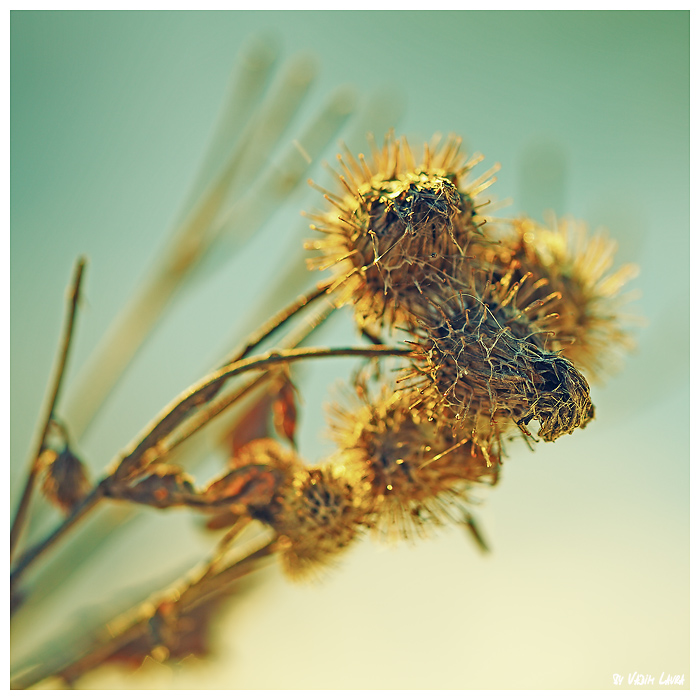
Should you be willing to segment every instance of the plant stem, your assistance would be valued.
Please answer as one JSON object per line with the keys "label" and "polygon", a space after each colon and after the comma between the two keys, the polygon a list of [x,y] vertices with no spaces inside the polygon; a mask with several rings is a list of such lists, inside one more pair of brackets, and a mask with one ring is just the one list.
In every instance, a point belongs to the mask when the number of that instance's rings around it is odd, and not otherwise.
{"label": "plant stem", "polygon": [[22,531],[36,480],[39,474],[40,456],[45,446],[46,440],[51,422],[60,393],[72,339],[83,274],[86,263],[85,258],[80,257],[76,263],[74,270],[68,309],[66,316],[58,353],[51,389],[46,405],[45,413],[40,424],[42,428],[37,444],[32,453],[32,460],[29,467],[27,478],[18,508],[11,527],[10,538],[10,553],[11,561],[13,553]]}
{"label": "plant stem", "polygon": [[[170,453],[230,406],[271,377],[266,371],[249,382],[232,394],[225,396],[208,406],[206,410],[197,415],[195,419],[185,426],[182,432],[170,440],[165,449],[166,453]],[[285,321],[311,301],[317,298],[316,293],[300,297],[291,305],[271,319],[263,328],[270,328],[269,332],[263,333],[262,329],[248,339],[245,347],[235,355],[236,361],[242,359],[246,353],[248,348],[254,347],[268,335],[279,328]],[[316,315],[307,326],[300,331],[295,333],[282,344],[285,349],[290,349],[300,344],[323,323],[334,310],[336,306],[330,306]],[[325,291],[325,286],[319,290],[319,295]],[[283,320],[279,321],[286,312],[288,314]],[[292,310],[297,303],[299,308]],[[301,303],[305,297],[306,301]],[[277,318],[278,323],[274,323]]]}
{"label": "plant stem", "polygon": [[280,311],[271,318],[253,334],[249,337],[244,346],[227,359],[223,366],[236,362],[245,358],[251,351],[296,314],[303,309],[310,303],[326,294],[332,283],[319,284],[314,290],[302,295],[301,295],[285,308]]}
{"label": "plant stem", "polygon": [[57,541],[101,500],[112,480],[131,480],[141,475],[155,461],[162,455],[158,443],[175,430],[194,410],[210,401],[227,380],[245,372],[303,360],[333,357],[363,357],[400,356],[412,353],[410,349],[381,346],[333,348],[308,348],[289,350],[273,350],[258,356],[227,365],[208,375],[173,401],[128,447],[126,455],[119,455],[108,468],[108,474],[62,524],[42,542],[24,554],[11,574],[11,584],[15,586],[24,570]]}
{"label": "plant stem", "polygon": [[169,585],[133,609],[112,619],[85,649],[75,654],[70,661],[53,661],[20,675],[10,686],[14,689],[27,689],[50,677],[59,677],[71,684],[88,671],[100,665],[129,644],[141,641],[153,647],[158,646],[158,641],[153,639],[153,628],[150,623],[160,611],[163,604],[172,605],[169,615],[180,617],[192,613],[203,605],[228,594],[232,585],[242,577],[255,570],[259,562],[275,552],[275,540],[266,535],[264,542],[251,551],[248,551],[216,573],[209,565],[202,576],[201,565],[196,566],[191,572],[178,582]]}
{"label": "plant stem", "polygon": [[[270,379],[274,371],[262,371],[254,380],[249,380],[234,392],[230,394],[220,398],[195,415],[191,421],[187,421],[175,434],[171,434],[166,445],[161,444],[163,448],[161,459],[164,459],[182,444],[211,422],[218,415],[266,381]],[[298,329],[282,341],[280,347],[284,349],[290,349],[299,345],[311,335],[327,318],[337,307],[328,303],[327,307],[306,320],[302,328]],[[123,515],[121,521],[114,522],[108,532],[96,533],[95,538],[91,539],[90,546],[94,548],[103,547],[108,538],[116,533],[117,529],[126,521],[140,514],[144,511],[140,510]],[[74,561],[68,577],[74,576],[86,561],[78,559]],[[253,338],[252,334],[245,343],[252,343]],[[59,585],[64,585],[66,578],[60,580]],[[271,318],[267,325],[273,324]]]}
{"label": "plant stem", "polygon": [[271,350],[261,355],[229,364],[210,374],[178,397],[149,425],[134,443],[127,455],[114,464],[109,471],[119,478],[133,478],[158,457],[157,444],[177,427],[198,407],[209,402],[227,380],[245,372],[306,359],[317,359],[331,357],[354,356],[367,357],[408,355],[412,350],[385,346],[369,346],[361,348],[354,347],[338,348],[307,348],[288,350]]}

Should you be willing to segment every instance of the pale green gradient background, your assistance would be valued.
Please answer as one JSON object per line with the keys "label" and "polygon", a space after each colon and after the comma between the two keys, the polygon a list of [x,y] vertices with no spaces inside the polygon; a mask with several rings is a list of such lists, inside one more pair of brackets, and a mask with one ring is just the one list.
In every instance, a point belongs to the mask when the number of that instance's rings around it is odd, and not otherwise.
{"label": "pale green gradient background", "polygon": [[[398,130],[418,139],[453,131],[502,168],[494,195],[515,200],[504,216],[526,211],[539,218],[546,207],[608,227],[620,243],[619,261],[640,264],[638,311],[649,320],[623,373],[592,392],[598,419],[586,429],[532,452],[514,445],[501,482],[479,513],[494,553],[482,557],[461,531],[447,529],[431,540],[390,549],[369,540],[358,545],[318,586],[287,583],[276,570],[259,577],[254,591],[229,610],[217,631],[212,659],[128,676],[112,670],[89,675],[80,687],[149,688],[612,688],[612,673],[659,674],[689,674],[689,13],[276,12],[258,13],[15,13],[11,14],[12,224],[11,249],[12,475],[22,468],[52,363],[70,271],[79,252],[90,260],[70,379],[134,287],[178,211],[213,126],[238,50],[255,32],[273,32],[287,55],[309,49],[318,56],[320,71],[305,114],[338,83],[354,83],[363,95],[386,85],[404,96],[406,109]],[[297,212],[320,204],[320,196],[304,189],[231,264],[217,270],[171,314],[139,357],[80,451],[97,471],[154,413],[218,359],[254,299],[277,273],[289,240],[305,228]],[[45,636],[84,619],[75,610],[100,605],[116,579],[135,586],[153,571],[178,573],[212,544],[192,529],[188,514],[157,515],[149,539],[128,531],[61,605],[63,619],[37,616],[32,623]],[[320,437],[329,385],[349,375],[351,362],[318,363],[306,376],[301,449],[312,460],[332,449]],[[332,324],[323,342],[354,340],[342,318]],[[27,637],[13,639],[18,660],[27,652]],[[13,508],[21,483],[12,479]]]}

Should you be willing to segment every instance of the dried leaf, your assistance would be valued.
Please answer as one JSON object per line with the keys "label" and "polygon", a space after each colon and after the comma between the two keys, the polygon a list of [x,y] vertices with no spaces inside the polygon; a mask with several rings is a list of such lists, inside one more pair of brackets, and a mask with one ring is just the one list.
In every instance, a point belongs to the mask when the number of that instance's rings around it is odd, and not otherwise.
{"label": "dried leaf", "polygon": [[258,507],[267,505],[275,495],[277,486],[283,478],[283,473],[276,469],[255,465],[250,465],[242,467],[237,467],[224,476],[209,484],[202,494],[202,498],[208,506],[223,507],[229,508],[237,512],[245,511],[250,507]]}
{"label": "dried leaf", "polygon": [[155,658],[159,661],[169,660],[173,661],[180,660],[192,655],[199,657],[207,655],[210,649],[209,639],[212,620],[220,609],[223,600],[218,598],[199,606],[189,613],[180,616],[176,607],[169,603],[159,605],[150,621],[148,632],[121,647],[106,659],[104,663],[120,663],[134,669],[139,668],[148,657]]}
{"label": "dried leaf", "polygon": [[265,391],[245,412],[242,416],[237,417],[226,438],[226,442],[231,454],[235,454],[243,446],[253,441],[270,437],[270,419],[274,397],[269,391]]}
{"label": "dried leaf", "polygon": [[240,519],[240,514],[235,513],[230,511],[226,511],[216,515],[207,520],[205,527],[209,530],[216,530],[226,528],[230,528]]}
{"label": "dried leaf", "polygon": [[224,512],[215,514],[207,523],[207,529],[217,529],[232,525],[240,514],[251,509],[262,508],[268,505],[276,495],[280,484],[299,461],[294,452],[283,449],[275,440],[266,438],[252,441],[238,450],[229,464],[228,472],[210,483],[202,492],[201,498],[206,508],[223,508]]}
{"label": "dried leaf", "polygon": [[273,411],[274,423],[277,433],[289,440],[292,445],[296,447],[295,438],[297,421],[296,392],[296,388],[293,383],[289,374],[285,373],[283,376],[282,382],[272,407]]}
{"label": "dried leaf", "polygon": [[143,479],[132,484],[118,483],[112,485],[107,495],[113,499],[125,500],[158,508],[164,508],[190,504],[196,493],[191,477],[178,466],[165,464],[158,464],[154,472]]}
{"label": "dried leaf", "polygon": [[47,499],[68,513],[86,497],[90,490],[91,486],[83,464],[66,445],[60,452],[49,449],[43,451],[39,458],[40,463],[39,470],[45,474],[42,484],[42,490]]}

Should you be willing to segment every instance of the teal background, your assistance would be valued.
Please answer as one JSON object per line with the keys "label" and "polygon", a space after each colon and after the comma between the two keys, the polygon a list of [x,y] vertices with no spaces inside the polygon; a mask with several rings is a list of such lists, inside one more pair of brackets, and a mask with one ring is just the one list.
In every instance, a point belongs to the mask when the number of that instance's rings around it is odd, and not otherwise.
{"label": "teal background", "polygon": [[[217,627],[214,657],[171,668],[155,665],[130,676],[108,669],[85,677],[80,688],[613,688],[613,673],[665,674],[689,674],[689,12],[441,12],[13,12],[11,16],[11,496],[13,508],[59,336],[66,288],[76,256],[85,253],[90,260],[67,387],[117,311],[124,304],[161,246],[187,191],[212,129],[240,48],[261,32],[275,37],[283,60],[301,51],[315,54],[319,75],[286,142],[337,84],[355,84],[362,108],[381,95],[404,110],[396,130],[420,142],[437,131],[464,135],[468,148],[503,166],[490,194],[514,202],[502,216],[526,212],[538,219],[548,207],[607,228],[620,244],[618,262],[638,262],[642,274],[629,286],[642,292],[633,310],[648,319],[623,373],[593,391],[597,420],[586,429],[530,453],[524,445],[513,445],[499,488],[487,493],[479,515],[494,553],[483,558],[460,530],[445,530],[429,541],[390,548],[369,540],[358,545],[317,585],[290,584],[270,570]],[[321,196],[304,186],[234,258],[205,272],[160,325],[79,449],[95,474],[167,402],[206,371],[254,319],[249,316],[281,271],[291,246],[307,235],[299,210],[322,206]],[[39,640],[88,621],[79,611],[111,604],[115,579],[132,591],[169,571],[173,578],[213,546],[184,514],[157,514],[124,532],[67,593],[52,592],[22,619],[12,641],[18,665]],[[328,361],[303,374],[302,453],[318,460],[332,449],[322,436],[330,385],[349,376],[352,362]],[[319,343],[355,342],[348,315],[334,320]],[[349,138],[353,151],[366,146]]]}

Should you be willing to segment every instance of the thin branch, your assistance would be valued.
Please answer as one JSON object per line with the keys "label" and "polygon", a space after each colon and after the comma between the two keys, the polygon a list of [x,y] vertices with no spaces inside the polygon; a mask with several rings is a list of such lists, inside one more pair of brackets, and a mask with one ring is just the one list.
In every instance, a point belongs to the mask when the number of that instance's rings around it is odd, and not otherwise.
{"label": "thin branch", "polygon": [[11,558],[22,531],[35,483],[40,471],[40,462],[39,457],[44,449],[51,422],[60,393],[72,339],[83,274],[86,263],[85,258],[81,257],[76,263],[74,271],[68,308],[58,352],[50,393],[47,399],[45,411],[41,424],[42,428],[37,444],[32,454],[32,460],[29,466],[27,479],[16,514],[11,527],[10,538],[10,554]]}
{"label": "thin branch", "polygon": [[227,359],[223,366],[236,362],[243,359],[256,347],[300,311],[304,309],[307,305],[326,294],[332,283],[319,284],[314,290],[305,294],[301,295],[285,308],[280,311],[271,318],[253,334],[248,338],[244,346]]}
{"label": "thin branch", "polygon": [[[206,408],[195,415],[191,421],[187,421],[174,435],[170,435],[167,444],[163,445],[163,451],[160,458],[164,459],[182,444],[207,425],[218,415],[263,383],[271,378],[273,371],[261,372],[259,376],[249,381],[235,391],[208,404]],[[312,335],[337,307],[329,303],[327,307],[306,320],[303,327],[297,330],[281,341],[280,348],[290,349],[298,346]],[[103,546],[108,537],[116,533],[117,529],[127,520],[138,515],[140,511],[122,515],[122,520],[112,523],[108,532],[96,533],[90,544],[92,548]],[[78,560],[74,561],[70,576],[74,575],[86,560]],[[65,582],[64,577],[59,585]]]}
{"label": "thin branch", "polygon": [[[235,392],[222,398],[211,404],[184,427],[183,431],[171,440],[164,449],[169,454],[205,426],[213,419],[262,383],[270,378],[270,372],[265,372],[249,382]],[[264,328],[269,328],[268,333],[263,333],[263,328],[257,333],[258,339],[251,335],[246,345],[235,357],[236,361],[242,359],[248,348],[258,344],[267,335],[280,327],[285,321],[311,301],[310,295],[306,295],[297,299],[295,304],[299,304],[299,308],[292,310],[295,305],[291,305],[271,319]],[[322,324],[335,309],[335,306],[330,306],[313,317],[301,331],[295,332],[281,345],[286,349],[294,348],[306,339]],[[284,319],[280,320],[285,313],[289,314]],[[301,302],[306,297],[306,303]]]}
{"label": "thin branch", "polygon": [[170,440],[167,445],[163,447],[163,457],[172,452],[183,443],[212,421],[217,416],[233,404],[241,399],[251,391],[259,386],[265,381],[272,379],[269,371],[261,374],[253,380],[249,380],[245,385],[236,391],[223,397],[211,404],[184,427],[183,431]]}
{"label": "thin branch", "polygon": [[178,397],[150,424],[129,448],[127,455],[119,460],[109,471],[119,478],[132,478],[140,473],[159,456],[157,447],[158,443],[182,423],[194,410],[210,401],[229,379],[248,371],[262,369],[280,364],[288,364],[299,360],[355,356],[359,357],[400,356],[413,352],[409,349],[384,346],[368,346],[360,348],[355,347],[335,348],[307,348],[288,350],[273,350],[258,356],[229,364],[210,374]]}
{"label": "thin branch", "polygon": [[11,575],[11,585],[15,585],[26,568],[56,542],[101,500],[113,482],[123,480],[128,481],[142,474],[160,455],[159,443],[176,429],[195,410],[209,402],[229,379],[245,372],[303,360],[333,357],[361,357],[402,356],[411,353],[410,349],[383,346],[368,346],[360,348],[355,347],[337,348],[307,348],[292,350],[272,350],[262,355],[230,364],[208,375],[173,401],[128,447],[126,455],[119,455],[108,468],[108,474],[62,524],[42,542],[24,554],[20,559]]}

